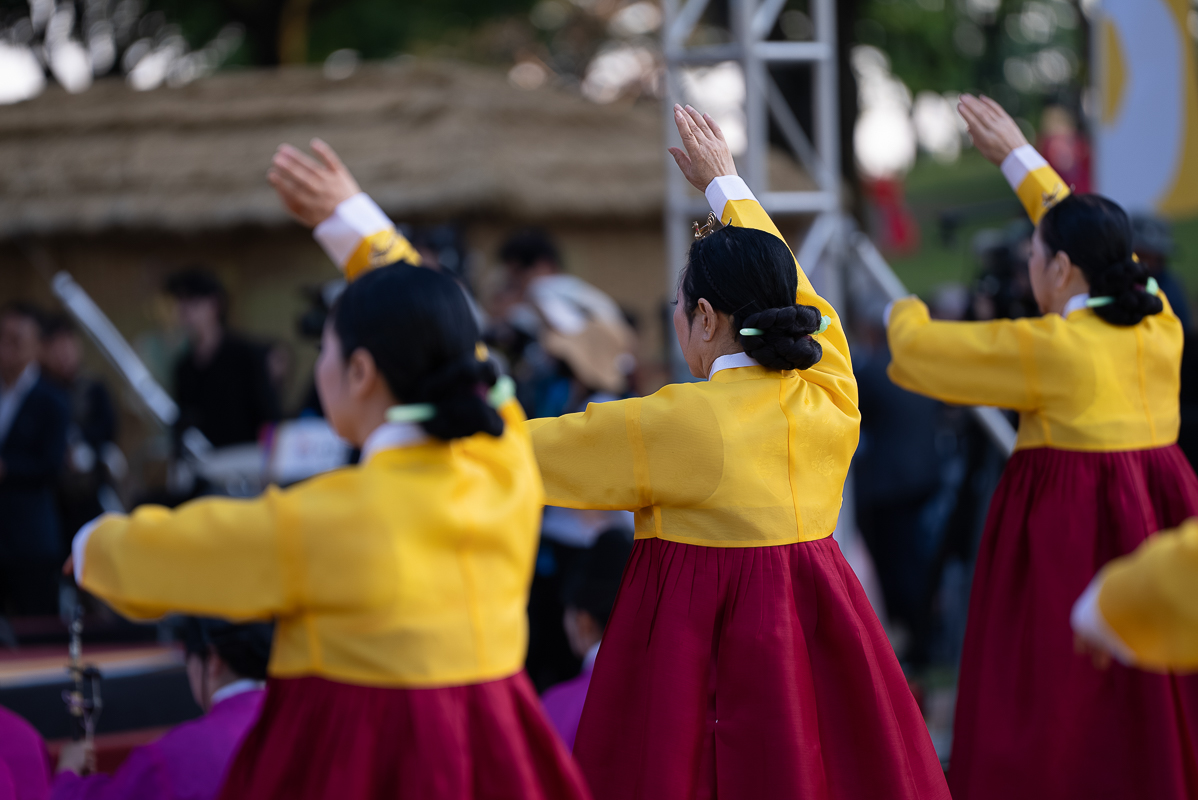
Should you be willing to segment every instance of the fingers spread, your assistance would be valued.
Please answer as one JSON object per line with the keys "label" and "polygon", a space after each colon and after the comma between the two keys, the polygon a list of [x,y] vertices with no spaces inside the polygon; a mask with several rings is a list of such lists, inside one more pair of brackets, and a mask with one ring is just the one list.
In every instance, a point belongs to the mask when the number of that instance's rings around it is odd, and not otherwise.
{"label": "fingers spread", "polygon": [[305,161],[286,151],[280,151],[273,159],[274,166],[282,173],[286,175],[294,181],[315,190],[319,187],[322,177],[323,168],[314,166],[309,159]]}
{"label": "fingers spread", "polygon": [[311,143],[312,150],[317,154],[327,167],[335,171],[345,171],[346,169],[338,156],[335,152],[329,145],[319,138],[314,138]]}

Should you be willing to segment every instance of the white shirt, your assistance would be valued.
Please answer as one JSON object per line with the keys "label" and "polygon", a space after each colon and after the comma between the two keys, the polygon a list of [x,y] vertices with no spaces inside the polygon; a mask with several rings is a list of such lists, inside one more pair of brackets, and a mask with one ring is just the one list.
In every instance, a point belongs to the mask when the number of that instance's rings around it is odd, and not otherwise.
{"label": "white shirt", "polygon": [[1069,299],[1062,310],[1061,317],[1068,318],[1071,313],[1081,310],[1085,310],[1090,297],[1089,293],[1084,293],[1073,296]]}
{"label": "white shirt", "polygon": [[741,352],[721,356],[715,359],[712,364],[708,379],[709,382],[717,372],[727,369],[756,366],[761,366],[755,360],[747,355],[747,353]]}
{"label": "white shirt", "polygon": [[374,430],[363,443],[359,463],[366,464],[377,454],[385,450],[406,447],[420,444],[429,439],[428,435],[420,425],[408,422],[385,422]]}
{"label": "white shirt", "polygon": [[37,382],[40,376],[40,369],[36,361],[29,364],[11,387],[5,387],[0,383],[0,446],[2,446],[17,415],[25,398]]}
{"label": "white shirt", "polygon": [[233,682],[213,692],[211,699],[213,707],[221,702],[237,695],[251,691],[263,689],[266,684],[262,681],[245,678]]}

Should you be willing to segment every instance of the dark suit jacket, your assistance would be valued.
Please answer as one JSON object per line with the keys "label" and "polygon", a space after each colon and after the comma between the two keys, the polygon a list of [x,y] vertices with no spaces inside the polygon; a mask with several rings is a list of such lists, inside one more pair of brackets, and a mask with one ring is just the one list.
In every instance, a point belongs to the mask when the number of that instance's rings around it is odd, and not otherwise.
{"label": "dark suit jacket", "polygon": [[0,558],[6,562],[56,559],[62,556],[55,505],[54,488],[63,463],[70,416],[68,398],[42,376],[25,398],[0,449],[0,456],[4,469],[0,482]]}

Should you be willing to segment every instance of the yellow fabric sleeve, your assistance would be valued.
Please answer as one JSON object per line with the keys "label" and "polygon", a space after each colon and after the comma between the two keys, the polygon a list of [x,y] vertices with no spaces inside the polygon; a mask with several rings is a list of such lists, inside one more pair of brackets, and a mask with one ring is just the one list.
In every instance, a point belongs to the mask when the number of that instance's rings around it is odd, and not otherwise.
{"label": "yellow fabric sleeve", "polygon": [[414,266],[422,266],[422,259],[418,252],[407,239],[398,233],[393,227],[364,237],[346,263],[344,268],[346,279],[350,281],[369,270],[401,261],[406,261]]}
{"label": "yellow fabric sleeve", "polygon": [[271,617],[289,610],[297,600],[289,590],[290,582],[281,565],[285,550],[279,527],[278,491],[272,489],[258,499],[201,498],[172,510],[159,506],[142,506],[127,516],[113,516],[100,523],[86,542],[82,588],[104,598],[117,612],[134,619],[152,619],[173,612],[244,619]]}
{"label": "yellow fabric sleeve", "polygon": [[957,322],[931,321],[927,306],[917,298],[906,298],[893,304],[888,329],[888,337],[892,360],[887,372],[892,381],[903,388],[947,402],[964,405],[988,405],[1017,410],[1031,410],[1035,407],[1034,354],[1038,332],[1027,320],[997,320],[985,322]]}
{"label": "yellow fabric sleeve", "polygon": [[[652,396],[589,405],[585,412],[528,421],[528,425],[545,486],[546,504],[570,508],[634,510],[655,505],[688,506],[701,502],[716,489],[723,473],[721,428],[711,407],[685,384],[667,386]],[[690,458],[693,453],[704,453],[703,459]]]}
{"label": "yellow fabric sleeve", "polygon": [[1038,224],[1040,220],[1050,208],[1072,193],[1052,167],[1045,165],[1029,172],[1018,187],[1017,194],[1026,212],[1033,223]]}
{"label": "yellow fabric sleeve", "polygon": [[[857,386],[853,373],[849,348],[842,323],[837,313],[825,299],[818,295],[796,259],[795,263],[798,279],[796,303],[813,306],[819,309],[821,314],[829,317],[831,322],[826,331],[817,337],[823,352],[821,359],[818,363],[802,373],[804,378],[848,400],[855,407],[858,401]],[[721,221],[726,224],[768,232],[785,241],[783,236],[765,210],[755,199],[728,200],[723,211]]]}
{"label": "yellow fabric sleeve", "polygon": [[1198,670],[1198,519],[1191,519],[1175,530],[1160,533],[1144,543],[1133,553],[1105,566],[1097,605],[1108,625],[1135,654],[1139,665],[1162,670]]}

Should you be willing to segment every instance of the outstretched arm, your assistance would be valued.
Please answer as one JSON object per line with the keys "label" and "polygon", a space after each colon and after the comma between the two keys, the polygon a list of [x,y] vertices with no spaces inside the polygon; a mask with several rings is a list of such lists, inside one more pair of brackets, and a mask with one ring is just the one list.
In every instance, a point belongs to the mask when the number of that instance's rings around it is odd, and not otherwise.
{"label": "outstretched arm", "polygon": [[[785,241],[781,233],[741,178],[737,175],[730,149],[719,126],[709,115],[676,105],[674,110],[675,120],[685,148],[670,147],[669,151],[690,183],[705,194],[713,211],[724,224],[757,229],[770,233]],[[855,406],[857,401],[856,383],[853,377],[849,349],[840,319],[829,303],[817,294],[796,259],[795,263],[798,277],[797,303],[816,307],[831,320],[829,327],[819,337],[824,353],[820,362],[805,372],[810,376],[826,376],[827,380],[817,381],[826,388],[844,396]]]}
{"label": "outstretched arm", "polygon": [[1114,657],[1125,663],[1156,670],[1191,671],[1198,668],[1198,574],[1198,520],[1191,519],[1176,530],[1161,533],[1148,539],[1137,550],[1106,565],[1074,606],[1071,621],[1080,649]]}
{"label": "outstretched arm", "polygon": [[361,191],[355,179],[330,146],[319,139],[312,139],[311,146],[318,159],[314,159],[289,144],[281,145],[274,156],[268,178],[289,213],[302,224],[313,229],[316,240],[350,280],[372,268],[402,261],[420,266],[420,256],[371,198]]}
{"label": "outstretched arm", "polygon": [[1018,196],[1032,222],[1037,224],[1047,210],[1071,193],[1060,177],[1040,154],[1030,145],[1015,121],[997,102],[985,96],[977,97],[966,94],[961,96],[958,110],[966,121],[971,138],[981,154],[1001,168],[1004,176]]}

